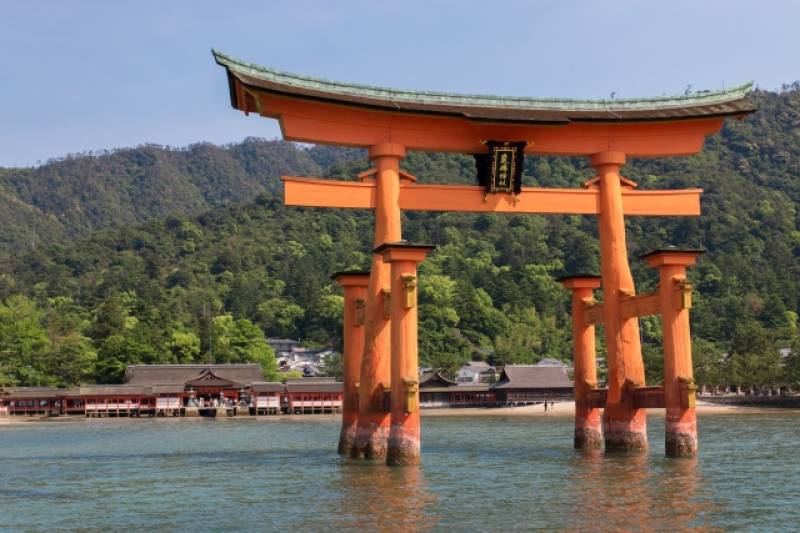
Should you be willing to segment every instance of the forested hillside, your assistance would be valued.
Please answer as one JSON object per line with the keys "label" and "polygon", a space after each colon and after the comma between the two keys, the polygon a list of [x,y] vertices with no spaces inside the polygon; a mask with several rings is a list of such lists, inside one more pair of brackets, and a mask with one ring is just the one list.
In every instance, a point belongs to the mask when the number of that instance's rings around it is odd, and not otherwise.
{"label": "forested hillside", "polygon": [[274,178],[286,173],[317,175],[333,161],[361,156],[359,151],[332,150],[326,147],[299,150],[289,143],[248,139],[242,143],[222,148],[208,143],[196,144],[184,149],[173,149],[150,145],[104,153],[76,155],[53,161],[34,169],[0,169],[0,219],[5,227],[14,229],[0,236],[0,254],[19,254],[39,246],[88,236],[92,231],[120,228],[171,215],[195,215],[218,207],[252,202],[260,192],[275,193],[280,183]]}
{"label": "forested hillside", "polygon": [[[118,380],[126,363],[270,360],[262,335],[298,337],[310,343],[338,344],[342,298],[328,276],[336,270],[368,267],[373,218],[369,212],[284,208],[279,174],[316,175],[349,179],[368,166],[363,151],[250,140],[224,148],[204,144],[178,150],[149,146],[96,155],[73,156],[32,169],[0,169],[0,213],[7,228],[2,241],[7,253],[0,279],[0,383],[53,384]],[[703,154],[686,159],[632,160],[623,171],[642,188],[705,188],[701,218],[628,218],[629,249],[639,292],[652,289],[656,276],[637,259],[640,254],[667,243],[709,250],[689,276],[697,288],[692,312],[696,367],[699,381],[762,385],[800,381],[800,363],[792,356],[783,366],[776,348],[798,347],[797,319],[800,308],[800,89],[796,84],[779,93],[757,92],[753,97],[761,111],[743,121],[729,121],[722,133],[709,139]],[[552,279],[562,273],[599,271],[594,217],[404,213],[404,238],[439,245],[421,269],[420,354],[422,361],[450,371],[469,358],[484,358],[498,364],[570,357],[568,295]],[[474,166],[471,156],[411,153],[403,165],[423,182],[473,182]],[[584,159],[527,157],[525,168],[526,185],[576,187],[592,175]],[[642,328],[650,383],[661,380],[659,320],[645,319]]]}

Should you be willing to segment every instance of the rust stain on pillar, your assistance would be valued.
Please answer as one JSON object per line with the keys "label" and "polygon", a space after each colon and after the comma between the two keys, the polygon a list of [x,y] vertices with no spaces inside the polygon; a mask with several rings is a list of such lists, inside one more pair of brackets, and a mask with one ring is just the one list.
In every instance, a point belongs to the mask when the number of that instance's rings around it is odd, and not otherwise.
{"label": "rust stain on pillar", "polygon": [[[359,388],[359,410],[356,436],[351,453],[351,457],[379,460],[385,460],[390,423],[388,411],[384,407],[383,392],[390,385],[390,372],[391,328],[389,318],[384,314],[383,291],[390,288],[389,264],[385,263],[381,254],[373,253],[370,279],[367,293],[366,310],[365,341]],[[369,156],[376,166],[375,234],[373,243],[376,248],[386,242],[396,242],[401,240],[401,223],[399,201],[400,173],[399,162],[405,155],[405,147],[391,142],[370,146]]]}

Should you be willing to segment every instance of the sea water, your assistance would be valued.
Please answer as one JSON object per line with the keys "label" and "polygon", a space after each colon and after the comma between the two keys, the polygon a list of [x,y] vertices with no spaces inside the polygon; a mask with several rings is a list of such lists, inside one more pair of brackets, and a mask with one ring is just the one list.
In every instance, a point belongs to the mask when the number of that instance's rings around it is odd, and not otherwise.
{"label": "sea water", "polygon": [[86,420],[35,423],[0,427],[0,529],[32,531],[82,530],[87,531],[336,531],[340,530],[443,531],[608,530],[612,531],[699,530],[794,531],[800,529],[800,414],[781,413],[705,415],[699,418],[700,452],[696,460],[663,458],[663,417],[649,417],[649,454],[613,455],[578,453],[572,449],[572,419],[565,417],[423,417],[423,459],[421,467],[394,468],[345,460],[335,454],[339,428],[337,420],[302,417],[264,420],[162,419]]}

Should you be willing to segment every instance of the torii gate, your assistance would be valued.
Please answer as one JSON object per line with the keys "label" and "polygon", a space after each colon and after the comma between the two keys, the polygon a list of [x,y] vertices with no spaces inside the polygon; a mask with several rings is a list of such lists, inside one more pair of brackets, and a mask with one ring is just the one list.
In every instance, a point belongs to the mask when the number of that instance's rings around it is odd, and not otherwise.
{"label": "torii gate", "polygon": [[[357,182],[283,176],[286,205],[374,209],[375,217],[374,251],[365,302],[363,333],[345,329],[345,336],[364,334],[364,349],[359,377],[345,375],[346,384],[358,382],[358,428],[353,441],[339,444],[354,457],[381,459],[388,455],[390,464],[405,464],[419,461],[419,416],[402,421],[408,439],[390,439],[390,411],[404,414],[415,408],[417,372],[409,370],[408,359],[416,360],[416,316],[397,318],[398,310],[406,309],[416,295],[409,271],[431,248],[417,246],[403,252],[400,210],[597,215],[599,223],[603,304],[573,315],[577,331],[586,336],[586,315],[604,324],[608,365],[608,390],[595,390],[576,377],[577,410],[604,408],[602,433],[607,451],[641,450],[647,448],[645,401],[633,401],[646,396],[637,317],[655,312],[652,306],[638,307],[627,255],[623,216],[699,216],[701,189],[641,191],[619,174],[628,157],[681,157],[699,152],[707,135],[719,131],[726,117],[741,117],[756,110],[746,96],[752,84],[676,97],[594,101],[498,97],[407,91],[329,81],[285,73],[247,63],[214,51],[215,61],[227,70],[232,107],[279,120],[284,139],[302,142],[366,147],[375,167]],[[489,194],[480,186],[418,184],[398,166],[408,150],[486,154],[485,140],[523,143],[525,154],[587,156],[598,174],[581,189],[522,188],[519,194]],[[679,404],[674,424],[668,415],[667,440],[688,445],[667,447],[667,455],[690,455],[696,452],[694,405]],[[669,375],[687,391],[691,383],[691,362],[687,313],[679,314],[676,334],[683,363]],[[576,439],[576,446],[597,445],[600,433],[599,416],[576,417],[576,430],[595,437]],[[593,343],[576,342],[576,356],[584,363],[594,365]],[[590,297],[595,284],[564,281],[569,288],[580,289],[580,302]],[[666,270],[677,280],[676,270],[691,264],[688,254]],[[667,383],[655,404],[664,404],[663,396],[673,397],[673,383]],[[395,362],[405,360],[408,375],[394,376],[390,369],[403,367]],[[674,304],[673,294],[662,286],[664,306]],[[398,262],[406,269],[391,274],[389,264]],[[391,330],[402,323],[404,340]],[[391,408],[384,401],[386,389],[391,389]],[[662,254],[652,261],[669,264]],[[352,401],[354,386],[344,392]]]}

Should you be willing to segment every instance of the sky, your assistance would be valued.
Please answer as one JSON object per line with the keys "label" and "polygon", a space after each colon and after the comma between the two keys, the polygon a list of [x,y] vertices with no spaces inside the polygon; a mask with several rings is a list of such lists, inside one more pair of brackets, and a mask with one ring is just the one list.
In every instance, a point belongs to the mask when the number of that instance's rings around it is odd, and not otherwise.
{"label": "sky", "polygon": [[564,0],[376,0],[214,1],[192,0],[0,0],[0,166],[31,166],[69,154],[154,143],[176,147],[204,141],[220,144],[237,142],[248,136],[275,138],[281,135],[276,121],[252,115],[248,117],[230,107],[225,71],[212,61],[211,48],[254,63],[309,76],[409,89],[520,96],[599,98],[682,94],[689,84],[693,90],[717,89],[753,79],[761,88],[773,90],[800,78],[800,2],[793,0],[590,1]]}

